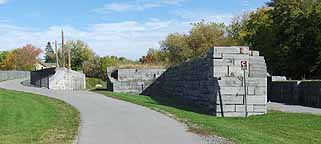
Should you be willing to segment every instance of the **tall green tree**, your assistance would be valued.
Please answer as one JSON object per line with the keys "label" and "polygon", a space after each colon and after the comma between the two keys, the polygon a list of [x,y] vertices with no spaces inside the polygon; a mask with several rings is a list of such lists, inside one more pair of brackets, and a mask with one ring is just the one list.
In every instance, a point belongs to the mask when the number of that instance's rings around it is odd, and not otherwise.
{"label": "tall green tree", "polygon": [[66,42],[65,47],[65,61],[66,67],[68,64],[68,51],[70,48],[71,52],[71,68],[74,70],[82,70],[84,62],[93,60],[95,56],[95,54],[91,48],[84,42],[80,40],[75,40],[77,41],[71,40],[70,40]]}
{"label": "tall green tree", "polygon": [[321,59],[320,54],[320,31],[321,27],[320,10],[320,0],[273,0],[267,3],[266,7],[261,8],[253,12],[243,21],[237,21],[232,23],[231,34],[238,40],[249,45],[252,49],[260,51],[265,57],[267,62],[268,70],[272,75],[284,75],[294,79],[303,79],[320,78]]}
{"label": "tall green tree", "polygon": [[55,53],[52,47],[50,42],[48,42],[45,49],[45,62],[48,63],[52,63],[56,62],[55,55]]}
{"label": "tall green tree", "polygon": [[210,47],[217,46],[224,46],[235,45],[239,44],[235,40],[230,38],[227,34],[226,27],[223,23],[207,23],[203,21],[196,23],[192,24],[193,28],[189,32],[188,34],[183,34],[177,33],[169,34],[165,40],[161,42],[161,51],[165,52],[164,56],[168,57],[169,61],[174,64],[196,57],[203,55],[207,52]]}
{"label": "tall green tree", "polygon": [[6,58],[10,52],[8,51],[0,51],[0,63],[4,63],[3,62]]}

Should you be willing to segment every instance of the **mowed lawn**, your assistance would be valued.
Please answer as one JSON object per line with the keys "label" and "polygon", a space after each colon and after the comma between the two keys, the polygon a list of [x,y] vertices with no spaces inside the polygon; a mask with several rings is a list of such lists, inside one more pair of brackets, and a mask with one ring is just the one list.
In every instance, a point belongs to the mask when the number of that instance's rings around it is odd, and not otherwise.
{"label": "mowed lawn", "polygon": [[14,91],[2,89],[0,89],[0,143],[3,144],[67,144],[72,144],[78,131],[80,118],[79,117],[79,112],[71,106],[59,100],[52,99],[47,97],[34,94]]}
{"label": "mowed lawn", "polygon": [[192,112],[187,109],[190,109],[183,106],[175,104],[168,99],[162,98],[153,98],[146,96],[135,95],[131,94],[115,93],[104,91],[98,92],[107,96],[141,105],[173,116],[177,119],[187,124],[191,131],[206,135],[216,135],[224,137],[236,143],[247,143],[260,144],[264,143],[268,144],[272,143],[279,144],[306,144],[310,143],[321,144],[321,116],[308,114],[287,113],[274,111],[268,113],[268,114],[260,116],[253,116],[246,118],[225,118],[210,116]]}

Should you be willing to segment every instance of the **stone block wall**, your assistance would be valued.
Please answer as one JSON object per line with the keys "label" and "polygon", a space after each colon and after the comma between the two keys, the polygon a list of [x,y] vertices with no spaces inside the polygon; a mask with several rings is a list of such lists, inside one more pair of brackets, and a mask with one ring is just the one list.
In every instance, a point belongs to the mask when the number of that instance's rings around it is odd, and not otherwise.
{"label": "stone block wall", "polygon": [[213,61],[206,57],[199,58],[193,59],[187,62],[184,62],[178,65],[173,66],[168,69],[149,87],[141,94],[153,96],[164,96],[178,100],[180,100],[186,104],[192,104],[198,107],[203,111],[209,114],[215,114],[216,110],[216,102],[217,98],[215,94],[217,90],[215,86],[217,82],[217,79],[213,77]]}
{"label": "stone block wall", "polygon": [[112,67],[108,68],[107,69],[107,76],[108,74],[107,83],[107,89],[111,91],[118,92],[129,92],[140,93],[145,89],[156,79],[166,70],[164,69],[116,69]]}
{"label": "stone block wall", "polygon": [[[221,111],[221,107],[223,108],[223,112],[224,116],[244,116],[246,112],[245,109],[245,103],[247,103],[247,115],[254,115],[263,114],[267,112],[266,104],[267,100],[267,70],[265,62],[264,57],[260,56],[258,51],[250,51],[248,47],[216,47],[209,50],[208,57],[213,60],[213,64],[214,70],[213,77],[218,78],[218,85],[217,83],[218,90],[221,94],[222,106],[218,95],[217,101],[216,114],[220,116],[222,115]],[[244,72],[241,67],[241,61],[247,61],[247,70],[245,71],[246,85],[246,99],[245,96],[245,92],[243,79],[244,75]]]}
{"label": "stone block wall", "polygon": [[29,71],[24,71],[8,70],[6,71],[5,69],[4,71],[0,71],[0,81],[2,81],[14,79],[24,78],[29,77],[30,73]]}
{"label": "stone block wall", "polygon": [[65,68],[56,68],[56,73],[52,76],[49,79],[49,89],[60,90],[82,90],[86,88],[86,85],[85,74]]}
{"label": "stone block wall", "polygon": [[[267,101],[267,72],[264,57],[259,56],[259,52],[255,51],[250,51],[248,47],[216,47],[209,49],[207,56],[191,60],[172,67],[165,72],[148,88],[142,93],[146,95],[174,97],[180,99],[186,103],[191,103],[201,108],[209,114],[220,116],[244,116],[246,115],[245,104],[247,102],[247,115],[254,115],[265,114],[267,111],[266,105]],[[245,60],[248,61],[248,68],[245,72],[247,86],[246,89],[247,98],[245,103],[245,92],[243,80],[244,73],[241,67],[241,61]]]}
{"label": "stone block wall", "polygon": [[60,90],[82,90],[86,88],[85,83],[85,74],[65,68],[46,68],[48,69],[44,69],[36,71],[31,72],[30,77],[30,84],[39,87],[44,87],[49,89]]}
{"label": "stone block wall", "polygon": [[[266,105],[267,101],[267,71],[264,57],[260,56],[258,51],[250,51],[248,47],[242,47],[236,46],[234,47],[216,47],[209,49],[207,55],[184,62],[169,68],[158,77],[158,74],[153,80],[149,81],[151,84],[143,88],[142,94],[153,96],[164,96],[178,100],[185,104],[194,105],[198,107],[203,111],[209,114],[217,116],[237,116],[254,115],[265,114],[267,111]],[[122,72],[113,70],[109,70],[109,88],[112,87],[110,90],[117,92],[126,92],[131,91],[132,87],[138,89],[142,82],[136,79],[142,79],[141,75],[132,76],[136,74],[130,70],[132,72]],[[245,61],[247,61],[247,70],[245,71],[246,85],[246,90],[245,90],[243,80],[244,74],[243,70],[241,68],[241,61]],[[247,96],[245,100],[245,91]],[[246,106],[248,110],[244,110]]]}

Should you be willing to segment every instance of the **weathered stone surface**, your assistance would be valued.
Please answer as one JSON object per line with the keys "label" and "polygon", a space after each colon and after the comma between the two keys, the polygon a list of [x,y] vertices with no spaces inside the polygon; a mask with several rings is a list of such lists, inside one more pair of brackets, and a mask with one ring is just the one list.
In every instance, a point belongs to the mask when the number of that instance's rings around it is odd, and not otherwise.
{"label": "weathered stone surface", "polygon": [[18,71],[14,70],[2,71],[1,69],[0,74],[0,81],[15,79],[21,78],[25,78],[30,76],[30,72],[28,71]]}
{"label": "weathered stone surface", "polygon": [[[165,96],[181,100],[183,103],[196,105],[209,113],[217,116],[221,116],[221,106],[222,104],[224,116],[245,116],[245,108],[244,104],[247,103],[248,115],[262,114],[266,113],[266,90],[267,84],[266,75],[267,75],[265,62],[264,58],[259,56],[259,52],[255,51],[250,51],[248,47],[236,46],[231,47],[214,47],[209,50],[206,57],[201,57],[190,60],[171,67],[158,76],[151,85],[144,84],[143,95],[160,96]],[[146,71],[149,70],[142,70],[138,72],[137,70],[124,70],[124,72],[118,70],[119,77],[117,82],[124,82],[130,80],[137,81],[137,78],[143,79],[153,78],[153,74]],[[118,87],[119,83],[114,83],[115,87],[115,91],[127,91],[132,88],[136,91],[141,88],[142,83],[122,86]],[[245,102],[245,96],[243,80],[244,72],[241,68],[241,61],[245,60],[248,61],[247,70],[245,70],[245,75],[247,83],[246,87],[247,101]],[[139,75],[144,72],[144,76]],[[115,80],[110,80],[111,84]]]}
{"label": "weathered stone surface", "polygon": [[86,88],[86,85],[85,74],[75,71],[65,68],[56,68],[56,73],[52,76],[49,79],[49,89],[60,90],[82,90]]}
{"label": "weathered stone surface", "polygon": [[107,68],[108,81],[107,82],[107,88],[112,91],[117,92],[128,92],[141,93],[145,89],[165,71],[165,69],[117,69],[110,67],[112,68]]}

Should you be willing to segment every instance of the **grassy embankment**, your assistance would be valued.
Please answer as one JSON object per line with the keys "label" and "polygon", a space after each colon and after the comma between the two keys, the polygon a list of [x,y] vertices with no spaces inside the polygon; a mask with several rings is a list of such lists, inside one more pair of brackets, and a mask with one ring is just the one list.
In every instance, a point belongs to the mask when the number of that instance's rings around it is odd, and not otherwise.
{"label": "grassy embankment", "polygon": [[103,86],[99,88],[103,89],[107,89],[106,88],[107,83],[104,81],[100,79],[96,78],[92,78],[86,77],[86,89],[92,90],[97,88],[96,85],[100,85]]}
{"label": "grassy embankment", "polygon": [[261,116],[253,116],[246,118],[223,118],[210,116],[192,112],[192,108],[179,105],[168,99],[164,98],[159,98],[129,94],[106,92],[108,91],[100,91],[98,92],[107,96],[144,106],[167,114],[174,117],[180,121],[186,123],[190,130],[203,135],[216,135],[224,137],[236,143],[273,143],[277,144],[282,143],[294,143],[298,144],[307,143],[321,143],[321,116],[306,114],[288,113],[273,111]]}
{"label": "grassy embankment", "polygon": [[76,109],[69,105],[59,100],[52,99],[47,97],[29,93],[0,89],[0,143],[3,144],[67,144],[72,144],[78,131],[80,118],[79,113]]}

